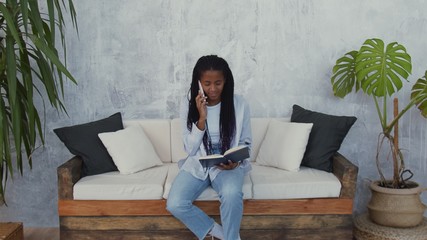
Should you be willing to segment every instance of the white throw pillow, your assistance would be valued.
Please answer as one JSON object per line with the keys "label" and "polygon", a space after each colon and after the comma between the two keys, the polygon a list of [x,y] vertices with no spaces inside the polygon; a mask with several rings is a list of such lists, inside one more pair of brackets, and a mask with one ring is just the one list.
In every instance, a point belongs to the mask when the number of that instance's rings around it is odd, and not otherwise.
{"label": "white throw pillow", "polygon": [[131,174],[158,165],[163,165],[155,150],[151,142],[146,135],[143,129],[138,125],[134,125],[118,131],[102,133],[98,134],[99,137],[109,153],[121,174]]}
{"label": "white throw pillow", "polygon": [[311,123],[302,123],[284,122],[274,119],[272,119],[269,124],[265,137],[261,145],[256,161],[258,164],[282,169],[295,172],[299,170],[300,165],[305,152],[309,137],[313,124]]}

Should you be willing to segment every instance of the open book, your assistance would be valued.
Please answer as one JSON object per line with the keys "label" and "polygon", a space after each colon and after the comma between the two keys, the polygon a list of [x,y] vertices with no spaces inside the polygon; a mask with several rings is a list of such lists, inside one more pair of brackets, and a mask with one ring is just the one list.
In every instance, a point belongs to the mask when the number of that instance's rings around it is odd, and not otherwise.
{"label": "open book", "polygon": [[245,145],[241,145],[230,149],[226,151],[223,155],[217,154],[200,157],[199,161],[204,168],[213,167],[211,166],[217,165],[221,163],[228,164],[228,160],[230,160],[233,162],[238,162],[243,160],[247,158],[249,158],[249,147]]}

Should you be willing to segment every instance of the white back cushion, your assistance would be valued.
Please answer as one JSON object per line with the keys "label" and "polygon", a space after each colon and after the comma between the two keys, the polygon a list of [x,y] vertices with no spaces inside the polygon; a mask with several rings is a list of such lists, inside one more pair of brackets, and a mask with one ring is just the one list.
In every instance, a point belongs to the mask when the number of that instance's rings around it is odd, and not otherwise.
{"label": "white back cushion", "polygon": [[181,119],[177,118],[171,120],[171,138],[172,158],[172,162],[178,162],[179,160],[187,157],[187,155],[184,149],[184,146],[182,136],[182,130]]}
{"label": "white back cushion", "polygon": [[171,145],[170,120],[166,119],[141,119],[137,120],[125,120],[123,124],[125,128],[132,125],[140,125],[143,129],[146,135],[151,142],[157,154],[162,162],[167,163],[171,163]]}
{"label": "white back cushion", "polygon": [[285,122],[274,119],[272,119],[269,124],[268,129],[259,151],[256,161],[258,164],[273,167],[279,168],[290,171],[298,171],[305,152],[310,133],[313,125],[312,123],[305,123]]}
{"label": "white back cushion", "polygon": [[142,127],[138,125],[133,125],[114,132],[106,132],[98,134],[98,135],[121,174],[130,174],[159,165],[163,164],[155,151],[153,145],[146,135]]}
{"label": "white back cushion", "polygon": [[[267,131],[269,123],[271,120],[271,118],[251,118],[252,141],[251,157],[251,161],[255,161],[258,155],[261,144],[263,141]],[[282,121],[286,122],[290,122],[290,118],[278,118],[276,119]]]}

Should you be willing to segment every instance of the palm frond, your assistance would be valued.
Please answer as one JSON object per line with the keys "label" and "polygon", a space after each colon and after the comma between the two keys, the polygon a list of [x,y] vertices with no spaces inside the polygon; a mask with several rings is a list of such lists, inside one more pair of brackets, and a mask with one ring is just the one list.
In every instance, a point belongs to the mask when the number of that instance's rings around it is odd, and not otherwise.
{"label": "palm frond", "polygon": [[[0,105],[0,177],[2,181],[0,187],[0,201],[4,199],[6,183],[8,176],[13,177],[15,170],[23,174],[24,155],[28,164],[32,168],[32,154],[36,148],[37,140],[44,144],[44,129],[39,115],[39,111],[34,104],[34,89],[41,97],[44,105],[43,97],[47,96],[52,106],[59,110],[66,110],[62,102],[63,94],[63,80],[68,79],[75,83],[76,81],[59,56],[55,37],[58,30],[61,37],[61,46],[66,60],[66,48],[63,28],[65,23],[63,12],[66,8],[65,4],[59,4],[58,0],[46,0],[47,13],[40,13],[39,2],[31,0],[7,0],[6,3],[0,3],[0,30],[4,39],[0,37],[0,92],[1,96]],[[69,0],[70,13],[73,25],[77,27],[75,10],[72,1]],[[35,86],[44,86],[39,89]]]}

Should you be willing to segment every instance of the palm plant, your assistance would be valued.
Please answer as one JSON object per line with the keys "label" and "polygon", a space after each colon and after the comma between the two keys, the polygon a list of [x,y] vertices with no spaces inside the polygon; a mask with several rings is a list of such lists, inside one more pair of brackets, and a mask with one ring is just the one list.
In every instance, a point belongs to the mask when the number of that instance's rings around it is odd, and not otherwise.
{"label": "palm plant", "polygon": [[[380,176],[381,186],[395,188],[403,188],[407,187],[405,181],[409,180],[403,176],[406,171],[412,176],[411,170],[405,169],[404,158],[399,148],[398,139],[398,120],[410,109],[416,105],[421,112],[422,116],[427,117],[427,70],[423,77],[418,79],[412,87],[410,99],[409,103],[399,112],[397,104],[397,98],[395,98],[394,116],[389,117],[388,109],[391,105],[390,100],[392,95],[398,92],[403,86],[403,80],[407,81],[412,69],[411,58],[404,46],[395,42],[389,44],[385,47],[384,42],[380,39],[369,39],[364,42],[359,51],[350,51],[336,61],[331,79],[332,86],[335,96],[343,98],[352,91],[358,92],[361,88],[364,93],[372,97],[374,101],[382,129],[379,135],[377,149],[376,160],[378,172]],[[384,142],[388,142],[390,149],[387,156],[392,156],[393,170],[393,179],[388,181],[381,170],[380,163],[380,153]]]}
{"label": "palm plant", "polygon": [[[9,177],[13,177],[15,168],[23,175],[23,168],[24,154],[31,169],[32,165],[32,154],[38,145],[37,140],[44,144],[44,138],[43,129],[38,110],[34,104],[34,95],[46,96],[53,107],[59,110],[65,110],[62,100],[64,79],[69,79],[75,83],[76,81],[60,59],[56,45],[57,35],[59,35],[65,59],[66,51],[64,31],[65,25],[63,12],[67,7],[63,0],[46,0],[47,13],[41,13],[38,0],[6,0],[6,2],[0,2],[0,103],[0,180],[0,202],[4,202],[5,198],[6,183]],[[72,0],[68,0],[68,7],[73,25],[77,31],[76,14]]]}

